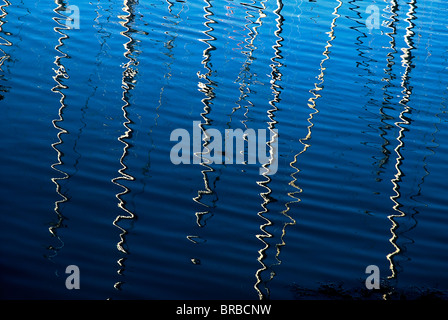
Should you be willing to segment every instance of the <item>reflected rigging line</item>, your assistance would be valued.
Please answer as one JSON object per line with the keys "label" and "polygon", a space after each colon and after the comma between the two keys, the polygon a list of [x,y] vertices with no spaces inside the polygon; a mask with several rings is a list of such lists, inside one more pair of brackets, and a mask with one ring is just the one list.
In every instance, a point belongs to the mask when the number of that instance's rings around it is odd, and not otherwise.
{"label": "reflected rigging line", "polygon": [[[264,247],[258,251],[259,255],[257,259],[262,266],[255,273],[256,282],[254,288],[258,294],[260,300],[269,298],[270,292],[267,283],[273,279],[275,274],[272,270],[268,281],[262,281],[262,273],[266,270],[270,269],[263,260],[266,258],[266,253],[270,246],[267,240],[274,236],[265,229],[273,224],[265,215],[269,212],[268,206],[272,199],[270,195],[272,191],[268,185],[273,179],[269,176],[270,166],[274,160],[274,156],[279,153],[274,150],[278,136],[274,126],[278,123],[275,119],[275,113],[279,110],[276,104],[280,102],[280,95],[282,91],[282,87],[277,83],[282,81],[282,74],[280,69],[283,65],[280,61],[283,57],[281,54],[282,42],[284,39],[281,35],[283,28],[284,18],[281,13],[283,6],[282,0],[277,0],[277,7],[274,11],[276,18],[276,29],[274,33],[276,40],[273,46],[275,56],[271,58],[271,89],[273,93],[273,98],[268,102],[272,108],[267,111],[268,119],[268,127],[270,134],[271,140],[266,143],[270,151],[270,157],[269,162],[262,165],[264,170],[262,174],[264,181],[257,181],[257,184],[267,191],[260,194],[264,202],[261,204],[262,210],[256,214],[266,222],[260,226],[261,234],[256,235],[257,239],[263,243]],[[263,283],[265,292],[259,287]]]}
{"label": "reflected rigging line", "polygon": [[[125,104],[121,107],[125,121],[122,123],[126,131],[117,139],[124,145],[122,154],[120,158],[121,168],[118,170],[119,176],[110,180],[124,191],[115,194],[118,201],[118,207],[125,213],[117,216],[112,224],[121,231],[120,235],[120,239],[117,245],[117,249],[124,254],[129,254],[129,250],[125,247],[128,230],[119,224],[121,220],[135,221],[135,214],[126,207],[126,202],[122,197],[129,193],[130,189],[118,181],[122,180],[129,181],[133,181],[136,179],[131,175],[126,173],[128,167],[124,162],[131,144],[127,141],[132,137],[133,129],[129,126],[133,123],[129,118],[127,109],[129,105],[130,94],[136,83],[135,77],[138,73],[138,63],[137,58],[133,56],[135,50],[136,40],[133,40],[132,33],[136,31],[132,29],[131,24],[135,21],[134,6],[138,4],[138,0],[124,0],[122,11],[126,14],[124,15],[119,15],[120,23],[126,30],[120,33],[129,41],[123,44],[125,51],[124,56],[128,61],[123,65],[122,84],[123,93],[122,94],[122,100]],[[125,258],[123,257],[118,259],[117,263],[119,266],[118,274],[123,276]],[[113,286],[120,291],[123,282],[119,281]]]}
{"label": "reflected rigging line", "polygon": [[[204,104],[203,112],[200,114],[204,121],[199,124],[200,131],[203,135],[203,139],[204,143],[202,144],[203,150],[193,150],[193,156],[200,158],[200,165],[205,168],[201,172],[203,176],[204,186],[205,190],[198,190],[198,195],[192,199],[197,203],[207,208],[205,211],[195,212],[197,225],[202,228],[206,222],[202,219],[210,213],[210,206],[203,202],[202,199],[205,195],[210,196],[214,194],[214,192],[210,186],[209,175],[212,172],[216,170],[209,165],[211,161],[205,157],[205,162],[203,157],[210,153],[208,146],[210,140],[206,133],[205,126],[211,125],[211,121],[208,116],[211,111],[212,100],[215,98],[214,88],[218,85],[210,78],[213,71],[210,66],[211,52],[216,48],[210,43],[216,40],[216,38],[210,34],[214,29],[211,25],[217,23],[212,18],[214,14],[210,9],[213,8],[209,0],[203,0],[207,4],[203,7],[204,13],[205,11],[204,18],[206,21],[202,24],[209,29],[202,32],[207,36],[207,39],[198,39],[207,45],[207,47],[203,52],[203,57],[202,64],[206,70],[206,74],[201,74],[200,70],[197,72],[198,78],[206,81],[204,82],[199,82],[199,91],[205,94],[205,98],[200,101]],[[191,235],[186,238],[190,239]],[[214,206],[215,199],[212,206]]]}
{"label": "reflected rigging line", "polygon": [[55,201],[54,208],[57,218],[57,222],[51,224],[49,228],[50,234],[60,242],[60,246],[49,246],[49,250],[53,252],[50,256],[46,256],[50,259],[54,258],[59,250],[64,246],[64,243],[59,235],[58,236],[57,230],[63,226],[64,217],[61,211],[61,205],[68,201],[68,197],[62,192],[60,182],[69,178],[68,174],[57,167],[64,165],[63,164],[63,153],[59,150],[59,146],[64,143],[62,136],[69,132],[60,125],[64,120],[63,114],[66,107],[65,100],[66,96],[62,91],[68,88],[63,82],[64,79],[68,79],[69,77],[62,62],[68,55],[61,50],[65,40],[69,38],[67,34],[62,31],[71,29],[64,23],[60,21],[68,21],[68,18],[61,14],[59,11],[64,10],[66,5],[63,1],[56,0],[57,8],[53,9],[53,12],[59,16],[51,18],[59,25],[52,29],[61,36],[58,39],[58,43],[55,47],[55,49],[58,53],[55,58],[54,64],[56,65],[55,74],[53,78],[56,84],[51,90],[51,91],[60,95],[60,106],[58,112],[58,119],[54,119],[52,122],[54,128],[58,130],[57,137],[58,141],[51,145],[53,149],[57,152],[57,162],[51,165],[52,168],[63,176],[51,178],[56,187],[56,192],[61,199]]}
{"label": "reflected rigging line", "polygon": [[404,38],[405,42],[408,47],[402,49],[403,54],[401,55],[402,61],[402,66],[405,70],[403,75],[401,84],[403,97],[399,103],[404,107],[399,116],[400,121],[395,122],[395,126],[400,130],[397,139],[398,144],[395,150],[397,157],[395,167],[397,172],[391,181],[393,185],[393,191],[396,193],[390,197],[393,203],[393,210],[398,213],[387,216],[392,223],[391,232],[392,236],[389,241],[393,246],[395,251],[387,255],[390,265],[391,275],[387,278],[394,279],[397,275],[397,264],[394,260],[395,256],[402,252],[404,248],[400,248],[397,243],[398,239],[397,230],[400,226],[396,221],[397,218],[402,218],[407,215],[401,208],[403,205],[398,201],[401,197],[400,188],[400,183],[404,174],[401,168],[404,159],[401,153],[404,143],[405,132],[410,130],[406,127],[410,125],[412,120],[407,116],[412,112],[412,108],[408,106],[412,92],[412,88],[409,84],[410,72],[414,66],[412,61],[413,59],[412,50],[415,49],[413,40],[412,39],[415,34],[413,31],[415,24],[411,21],[416,19],[415,12],[417,7],[416,0],[409,1],[409,9],[405,20],[408,24]]}
{"label": "reflected rigging line", "polygon": [[[302,193],[302,189],[296,184],[297,179],[296,175],[301,171],[296,165],[298,157],[308,149],[311,145],[307,143],[311,138],[312,129],[314,125],[313,121],[313,117],[319,112],[316,106],[316,102],[321,96],[318,92],[322,90],[323,88],[325,69],[324,64],[326,60],[330,59],[330,49],[332,46],[332,41],[336,38],[334,34],[334,30],[336,26],[336,22],[339,17],[338,10],[342,5],[342,1],[338,0],[338,4],[332,13],[334,16],[328,33],[329,39],[323,53],[324,58],[321,60],[320,67],[320,72],[318,77],[319,83],[314,83],[314,89],[310,90],[310,92],[313,96],[308,101],[308,106],[311,110],[307,121],[309,124],[307,128],[307,135],[299,140],[303,147],[301,151],[294,156],[294,160],[290,163],[290,167],[295,171],[291,175],[291,182],[288,184],[298,191],[289,192],[288,195],[293,200],[285,203],[285,209],[281,212],[289,221],[283,224],[282,233],[280,238],[281,242],[276,245],[276,255],[277,265],[281,264],[281,260],[279,259],[281,248],[286,245],[284,239],[287,226],[296,224],[296,221],[288,213],[292,205],[301,201],[298,195]],[[257,282],[255,286],[261,300],[266,297],[265,296],[258,287],[258,286],[261,281],[260,272],[267,269],[267,267],[263,262],[264,252],[268,247],[268,243],[262,240],[266,245],[260,252],[259,260],[263,267],[256,272]],[[272,272],[268,281],[272,280],[276,273]],[[268,221],[263,227],[264,228],[269,225],[269,221]],[[272,235],[266,234],[265,237],[272,237]],[[268,294],[269,290],[265,288]]]}
{"label": "reflected rigging line", "polygon": [[[300,193],[301,189],[294,184],[297,179],[293,176],[300,171],[293,165],[297,160],[298,155],[299,155],[306,150],[301,150],[303,151],[295,155],[294,160],[289,164],[296,171],[290,175],[292,179],[289,185],[293,186],[297,191],[288,193],[288,196],[294,200],[285,203],[285,209],[280,213],[285,217],[287,221],[283,223],[283,225],[280,237],[280,242],[276,244],[276,252],[275,257],[276,263],[269,267],[272,268],[277,265],[278,267],[282,262],[280,258],[281,249],[286,245],[285,239],[286,231],[287,227],[296,224],[296,220],[288,213],[290,209],[292,204],[295,203],[300,202],[299,198],[295,196],[295,193]],[[275,272],[272,272],[269,281],[272,280],[275,275]],[[311,136],[311,127],[308,127],[308,135]],[[310,114],[308,121],[311,121],[312,117],[312,114]],[[301,1],[299,5],[299,9],[303,2]],[[298,17],[300,18],[301,13]],[[316,110],[315,108],[312,109]]]}

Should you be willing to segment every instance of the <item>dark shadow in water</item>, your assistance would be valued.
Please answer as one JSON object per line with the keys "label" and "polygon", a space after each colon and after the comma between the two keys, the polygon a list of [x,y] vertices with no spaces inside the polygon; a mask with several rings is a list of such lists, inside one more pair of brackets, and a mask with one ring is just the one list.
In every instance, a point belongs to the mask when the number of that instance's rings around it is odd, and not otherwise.
{"label": "dark shadow in water", "polygon": [[360,7],[355,3],[359,0],[351,0],[353,1],[348,1],[349,5],[350,5],[348,9],[356,15],[356,19],[346,15],[346,18],[354,22],[357,25],[348,27],[360,34],[356,38],[355,46],[357,46],[356,50],[360,59],[356,63],[356,67],[362,67],[369,75],[373,75],[372,74],[369,68],[369,62],[377,62],[370,58],[365,55],[367,51],[372,50],[372,48],[367,46],[365,42],[367,38],[367,34],[361,30],[366,28],[365,22],[362,22],[362,15],[360,11],[359,12]]}
{"label": "dark shadow in water", "polygon": [[61,50],[64,45],[64,41],[70,37],[64,32],[70,29],[64,22],[68,21],[67,17],[63,15],[60,11],[66,11],[67,7],[65,1],[55,1],[58,7],[52,10],[58,15],[52,18],[58,25],[54,30],[59,36],[58,43],[55,47],[57,54],[54,63],[56,67],[53,78],[56,84],[51,90],[60,95],[60,107],[58,111],[58,118],[52,121],[53,126],[58,130],[57,137],[58,141],[52,144],[52,148],[57,152],[57,162],[50,166],[62,176],[51,178],[52,182],[56,185],[56,192],[59,196],[60,200],[55,201],[54,208],[56,215],[56,221],[50,224],[49,231],[52,236],[58,240],[59,245],[51,245],[47,248],[51,253],[45,256],[50,260],[57,256],[58,251],[65,245],[58,233],[58,229],[65,226],[63,225],[65,218],[62,213],[61,206],[68,201],[68,195],[62,190],[61,181],[69,178],[68,174],[62,170],[57,168],[64,165],[63,159],[64,155],[59,149],[63,142],[63,135],[68,134],[67,130],[63,128],[62,124],[64,121],[64,110],[66,107],[64,90],[69,88],[63,84],[64,80],[69,78],[67,73],[63,64],[63,60],[69,56]]}
{"label": "dark shadow in water", "polygon": [[[272,225],[272,221],[267,216],[269,212],[268,205],[274,200],[271,196],[272,191],[268,184],[273,180],[269,175],[271,163],[278,160],[273,157],[278,157],[278,153],[275,149],[277,146],[278,135],[275,129],[276,124],[278,123],[275,119],[275,114],[278,110],[277,104],[280,102],[280,95],[283,89],[280,84],[282,80],[282,75],[280,68],[284,65],[280,62],[282,59],[282,44],[283,38],[281,35],[283,28],[284,18],[281,13],[283,6],[282,0],[276,0],[277,7],[274,11],[276,18],[276,28],[274,32],[276,40],[273,46],[275,56],[271,58],[271,89],[273,93],[273,98],[268,102],[271,108],[267,112],[268,120],[268,129],[271,140],[266,143],[269,149],[270,157],[269,162],[262,165],[263,170],[262,175],[265,180],[257,181],[257,184],[267,191],[260,194],[264,202],[261,204],[262,210],[256,214],[266,222],[260,226],[261,234],[256,235],[257,239],[263,243],[264,247],[258,251],[259,255],[257,259],[262,266],[255,273],[256,282],[254,287],[260,299],[268,299],[270,294],[267,283],[272,280],[275,274],[271,266],[267,266],[264,260],[271,245],[268,240],[274,236],[266,228]],[[263,280],[263,272],[270,272],[268,280]],[[259,287],[263,284],[263,288]]]}
{"label": "dark shadow in water", "polygon": [[360,281],[359,285],[355,287],[348,287],[342,282],[333,282],[323,283],[316,289],[309,289],[301,287],[296,284],[290,285],[290,290],[296,300],[426,300],[430,301],[439,300],[448,300],[448,291],[434,288],[410,286],[399,290],[385,283],[380,286],[380,289],[372,290],[367,289],[364,282]]}
{"label": "dark shadow in water", "polygon": [[[118,170],[119,176],[112,179],[112,182],[120,187],[123,191],[116,194],[118,201],[118,206],[124,213],[116,217],[112,224],[120,230],[120,240],[117,244],[117,249],[123,255],[116,261],[119,266],[118,274],[122,276],[125,269],[125,263],[126,257],[129,253],[129,249],[126,244],[126,236],[130,230],[120,225],[120,222],[127,221],[131,227],[137,216],[127,208],[127,204],[124,196],[131,191],[125,184],[120,183],[121,180],[130,181],[135,181],[134,177],[126,172],[128,168],[125,163],[125,159],[129,152],[129,150],[132,146],[129,141],[132,139],[133,132],[132,127],[133,122],[129,117],[127,109],[130,105],[130,99],[134,88],[137,81],[136,77],[138,73],[138,52],[135,48],[138,42],[132,36],[137,31],[131,27],[135,21],[135,6],[139,4],[139,0],[125,0],[123,6],[122,11],[126,14],[118,16],[122,20],[120,23],[126,30],[120,33],[128,40],[124,44],[125,51],[124,56],[128,61],[123,65],[122,84],[123,93],[121,98],[124,103],[122,107],[124,120],[123,125],[126,131],[117,139],[124,145],[122,155],[120,159],[121,168]],[[119,280],[114,286],[116,289],[120,290],[124,282]]]}
{"label": "dark shadow in water", "polygon": [[[395,167],[397,172],[391,181],[393,185],[393,191],[396,193],[389,198],[393,201],[393,210],[397,213],[387,216],[392,223],[391,232],[392,236],[389,240],[394,247],[395,251],[387,255],[390,265],[391,275],[388,279],[395,279],[401,268],[400,264],[396,259],[398,255],[405,255],[406,247],[404,244],[398,245],[399,236],[404,237],[404,233],[408,232],[416,226],[417,222],[414,216],[417,212],[415,211],[408,216],[403,210],[403,205],[401,201],[402,196],[400,190],[400,185],[405,174],[401,168],[404,158],[402,151],[405,145],[404,141],[406,132],[408,132],[412,121],[411,116],[413,109],[409,105],[410,98],[412,93],[412,87],[410,84],[410,72],[415,66],[413,62],[414,57],[412,52],[415,48],[413,40],[415,33],[412,29],[416,26],[413,21],[416,19],[415,13],[417,6],[417,1],[413,0],[409,2],[409,10],[405,20],[408,24],[404,38],[407,47],[402,49],[403,54],[401,55],[404,72],[401,83],[402,91],[402,98],[400,103],[402,110],[399,116],[399,121],[395,122],[395,126],[399,129],[398,137],[396,138],[398,143],[395,152],[397,154]],[[407,217],[414,222],[409,226],[404,225],[400,227],[399,221]]]}

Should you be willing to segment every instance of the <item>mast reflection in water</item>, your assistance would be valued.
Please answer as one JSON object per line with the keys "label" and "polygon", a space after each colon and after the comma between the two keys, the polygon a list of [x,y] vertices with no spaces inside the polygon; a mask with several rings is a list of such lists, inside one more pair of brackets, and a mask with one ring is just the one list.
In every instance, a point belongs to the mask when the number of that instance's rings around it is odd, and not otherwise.
{"label": "mast reflection in water", "polygon": [[[117,216],[113,223],[120,231],[120,240],[117,244],[117,249],[125,255],[117,260],[119,267],[118,274],[123,275],[125,267],[125,256],[129,254],[129,250],[126,246],[126,236],[129,231],[119,224],[123,221],[132,221],[136,219],[135,214],[126,207],[126,202],[123,197],[130,192],[129,188],[124,184],[120,182],[121,180],[128,181],[135,181],[134,177],[125,172],[128,168],[125,163],[125,159],[129,152],[130,144],[128,141],[132,139],[132,130],[131,126],[132,122],[129,117],[127,109],[130,105],[129,100],[130,100],[131,92],[135,86],[136,82],[136,77],[138,73],[138,61],[136,56],[134,55],[136,42],[131,35],[136,31],[131,27],[135,19],[134,7],[138,5],[138,1],[129,0],[125,0],[122,11],[127,14],[119,16],[122,25],[127,30],[120,32],[128,41],[123,45],[126,50],[124,54],[127,61],[123,66],[122,88],[123,92],[122,99],[124,103],[122,108],[124,120],[123,125],[126,131],[117,139],[124,144],[123,151],[120,161],[121,167],[118,171],[120,175],[112,180],[112,182],[122,188],[123,192],[117,193],[116,197],[119,201],[118,206],[125,213]],[[124,281],[117,281],[114,286],[117,289],[121,289]]]}

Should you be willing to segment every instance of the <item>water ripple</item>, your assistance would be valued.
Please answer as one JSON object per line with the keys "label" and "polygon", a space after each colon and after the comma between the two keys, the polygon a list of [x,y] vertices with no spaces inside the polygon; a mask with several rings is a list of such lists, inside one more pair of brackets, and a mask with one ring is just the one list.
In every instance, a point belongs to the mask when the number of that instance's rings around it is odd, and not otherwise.
{"label": "water ripple", "polygon": [[[300,0],[197,1],[161,0],[156,2],[103,0],[77,4],[81,13],[81,29],[68,29],[68,0],[56,0],[51,10],[29,0],[0,2],[0,92],[4,97],[0,102],[5,114],[0,125],[4,148],[0,163],[5,172],[1,219],[2,297],[164,299],[291,299],[341,291],[346,298],[351,285],[364,288],[365,266],[375,263],[380,269],[384,287],[378,295],[385,299],[394,298],[388,292],[410,285],[436,286],[444,290],[448,282],[446,271],[447,205],[442,192],[446,188],[447,93],[448,50],[446,38],[447,1],[392,0],[374,3],[380,10],[380,28],[367,28],[368,2],[359,0],[306,1]],[[262,129],[271,136],[260,147],[269,157],[267,163],[212,163],[216,144],[205,132],[209,129]],[[193,165],[170,163],[170,134],[175,128],[193,129]],[[61,265],[77,264],[81,269],[81,290],[66,290],[63,276],[53,273],[55,262]],[[278,165],[275,175],[270,175],[275,160]]]}

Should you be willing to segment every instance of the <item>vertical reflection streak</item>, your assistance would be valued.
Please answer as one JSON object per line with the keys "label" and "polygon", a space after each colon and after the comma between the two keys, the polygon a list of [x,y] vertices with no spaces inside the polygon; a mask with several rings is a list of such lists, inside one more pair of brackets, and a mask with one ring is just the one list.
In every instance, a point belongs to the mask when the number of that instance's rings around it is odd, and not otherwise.
{"label": "vertical reflection streak", "polygon": [[401,55],[404,72],[401,84],[403,97],[399,103],[404,107],[399,116],[400,121],[395,122],[395,126],[399,129],[397,140],[398,144],[394,150],[397,156],[395,165],[396,173],[391,181],[393,185],[393,190],[395,194],[390,197],[393,203],[393,210],[398,213],[387,216],[392,225],[390,230],[392,235],[389,241],[393,246],[395,251],[387,255],[390,265],[391,274],[388,279],[396,278],[398,270],[398,264],[394,260],[395,256],[402,252],[405,249],[397,244],[398,238],[397,230],[399,226],[397,219],[405,217],[406,213],[401,209],[403,206],[400,202],[401,195],[400,186],[404,174],[401,168],[404,158],[402,154],[402,149],[404,145],[405,132],[409,131],[408,127],[411,123],[411,119],[407,116],[412,112],[412,108],[408,106],[412,92],[412,88],[409,84],[410,76],[410,72],[414,66],[412,61],[413,59],[412,51],[415,47],[412,39],[415,34],[413,31],[415,24],[411,21],[417,18],[415,16],[416,4],[416,0],[409,1],[409,9],[405,20],[408,24],[404,38],[405,42],[408,47],[402,49],[403,54]]}
{"label": "vertical reflection streak", "polygon": [[58,44],[54,47],[57,52],[54,63],[57,69],[53,69],[55,73],[53,79],[56,83],[51,91],[60,95],[60,106],[58,110],[58,118],[53,120],[52,123],[55,129],[58,130],[57,137],[57,141],[51,145],[57,154],[57,162],[51,165],[52,169],[58,172],[62,176],[50,178],[56,187],[56,192],[60,198],[60,199],[54,202],[54,211],[57,217],[57,221],[51,224],[49,231],[52,237],[55,237],[60,243],[58,247],[52,246],[47,247],[53,254],[46,256],[50,259],[54,258],[58,252],[64,245],[64,243],[58,234],[57,230],[63,226],[64,217],[61,211],[62,204],[68,201],[68,198],[61,189],[61,181],[69,179],[69,174],[58,168],[64,164],[63,159],[63,153],[59,148],[63,143],[63,135],[68,134],[68,131],[60,125],[64,122],[64,109],[66,108],[65,99],[66,97],[62,90],[69,88],[63,84],[63,80],[69,78],[61,59],[67,59],[67,54],[62,51],[62,47],[64,46],[64,40],[69,38],[67,34],[63,32],[70,29],[66,24],[59,22],[62,20],[67,21],[66,17],[62,15],[59,11],[64,10],[66,7],[65,1],[55,0],[56,8],[52,11],[58,15],[52,18],[58,25],[52,29],[61,36],[58,39]]}
{"label": "vertical reflection streak", "polygon": [[[125,159],[131,146],[128,141],[131,139],[133,131],[130,125],[133,123],[129,117],[127,109],[130,104],[130,94],[134,87],[136,82],[135,78],[138,72],[137,67],[138,63],[137,58],[133,56],[135,49],[136,42],[133,38],[132,33],[136,31],[132,29],[131,25],[135,20],[134,6],[138,4],[138,0],[124,0],[122,10],[126,15],[119,15],[121,25],[126,29],[119,34],[125,37],[128,41],[123,44],[125,51],[124,56],[128,61],[123,65],[122,82],[122,96],[123,106],[121,107],[125,121],[123,123],[125,131],[118,139],[123,145],[123,152],[120,159],[121,168],[118,170],[119,176],[110,180],[115,184],[120,187],[123,191],[116,194],[118,201],[118,207],[125,213],[117,216],[112,224],[121,231],[120,235],[120,239],[117,245],[118,251],[125,255],[129,255],[129,251],[125,246],[128,230],[120,225],[120,221],[124,220],[135,221],[135,214],[126,207],[126,201],[122,198],[131,191],[129,188],[120,182],[120,180],[131,181],[135,181],[134,177],[126,172],[128,168],[125,163]],[[123,257],[118,259],[117,263],[119,266],[118,274],[122,275],[124,271],[124,264],[125,258]],[[123,283],[122,281],[117,281],[114,286],[116,289],[120,290]]]}
{"label": "vertical reflection streak", "polygon": [[395,54],[397,53],[395,37],[397,33],[398,13],[398,4],[396,0],[391,0],[390,11],[390,21],[387,27],[390,28],[390,32],[384,33],[390,38],[389,45],[390,43],[389,51],[386,56],[386,68],[384,69],[385,77],[381,80],[386,82],[383,88],[384,96],[380,110],[382,127],[378,128],[381,132],[380,136],[383,141],[382,146],[382,152],[384,156],[379,162],[378,177],[383,169],[384,171],[384,166],[389,160],[391,152],[388,149],[390,142],[387,137],[388,131],[392,128],[391,124],[387,123],[387,120],[392,120],[393,118],[391,115],[387,114],[385,106],[388,106],[393,96],[387,92],[393,85],[392,83],[396,76],[392,71],[395,63]]}
{"label": "vertical reflection streak", "polygon": [[[280,95],[283,88],[277,83],[282,81],[282,75],[280,68],[284,65],[279,61],[283,58],[281,52],[283,37],[281,36],[284,19],[281,13],[283,6],[282,0],[277,0],[277,7],[274,11],[276,24],[276,28],[274,34],[276,38],[275,44],[273,45],[274,55],[271,59],[271,89],[273,93],[273,98],[269,102],[271,109],[267,110],[268,122],[267,122],[271,140],[266,143],[269,148],[270,156],[269,162],[262,165],[263,171],[262,175],[265,180],[256,183],[267,191],[259,193],[263,200],[262,210],[256,214],[266,222],[260,226],[261,234],[256,235],[257,239],[263,243],[264,247],[258,251],[259,255],[257,259],[262,266],[255,273],[256,282],[254,288],[258,294],[260,300],[269,298],[270,292],[267,283],[272,280],[275,274],[272,270],[269,278],[266,282],[262,280],[262,273],[269,268],[263,260],[266,258],[266,252],[270,246],[267,240],[274,236],[265,229],[273,224],[266,215],[269,211],[268,206],[272,199],[270,195],[272,191],[268,184],[273,180],[269,175],[270,170],[269,166],[275,161],[274,156],[278,153],[274,150],[278,136],[277,132],[274,130],[277,123],[275,119],[275,113],[279,110],[276,104],[280,102]],[[265,292],[259,287],[263,281]]]}
{"label": "vertical reflection streak", "polygon": [[[287,244],[284,239],[286,235],[286,230],[288,226],[296,225],[296,221],[289,213],[292,204],[300,202],[300,198],[296,197],[295,194],[303,191],[294,183],[298,180],[294,175],[299,172],[299,169],[294,166],[294,164],[297,160],[297,157],[305,150],[303,150],[295,155],[293,161],[289,165],[296,171],[290,175],[292,180],[287,184],[299,191],[289,192],[288,191],[287,195],[294,200],[285,203],[285,209],[280,212],[286,218],[287,222],[283,223],[282,231],[280,237],[280,242],[276,244],[276,253],[275,258],[277,262],[275,265],[280,265],[282,262],[280,258],[281,249]],[[301,6],[303,2],[302,0],[298,6],[299,12],[298,17],[300,20],[301,12]],[[310,135],[312,130],[308,126],[308,134]],[[310,114],[308,121],[311,121],[312,117]]]}
{"label": "vertical reflection streak", "polygon": [[201,201],[204,195],[211,196],[214,192],[210,186],[209,178],[209,174],[216,170],[209,165],[211,161],[204,156],[210,153],[208,146],[210,139],[206,132],[206,126],[211,126],[211,121],[209,118],[212,102],[215,97],[214,88],[218,85],[210,78],[213,72],[210,65],[211,53],[216,48],[210,43],[216,40],[216,38],[210,34],[215,29],[211,26],[217,22],[211,17],[215,16],[211,10],[212,6],[209,0],[204,0],[205,4],[203,8],[205,21],[203,24],[208,29],[202,32],[207,38],[205,39],[199,39],[199,41],[204,43],[208,46],[203,52],[203,59],[201,63],[204,67],[207,73],[202,74],[199,70],[197,74],[199,79],[205,80],[205,82],[199,82],[199,91],[204,93],[205,97],[201,101],[204,106],[203,111],[200,115],[204,121],[199,124],[200,131],[203,136],[202,150],[193,150],[193,156],[199,158],[200,165],[205,168],[201,171],[203,178],[205,190],[198,190],[198,195],[192,199],[197,203],[207,208],[205,211],[195,212],[197,225],[202,228],[205,224],[204,217],[210,213],[210,206]]}
{"label": "vertical reflection streak", "polygon": [[318,92],[323,89],[325,70],[324,64],[326,60],[330,59],[330,49],[332,46],[332,41],[336,38],[334,34],[337,20],[340,16],[337,12],[342,5],[342,1],[338,0],[338,4],[332,13],[334,17],[331,23],[330,30],[327,34],[329,37],[323,53],[323,58],[320,63],[320,67],[318,79],[319,81],[314,84],[314,88],[309,91],[313,96],[308,101],[308,106],[311,110],[307,119],[308,124],[306,137],[298,139],[303,146],[303,148],[298,153],[294,155],[294,159],[290,162],[289,166],[295,171],[290,174],[291,180],[288,184],[295,190],[287,193],[287,194],[292,200],[285,203],[285,209],[280,213],[287,218],[288,222],[284,223],[280,240],[282,241],[276,245],[277,252],[275,257],[278,262],[277,265],[281,264],[281,260],[279,259],[281,248],[286,245],[284,238],[286,234],[286,228],[291,225],[295,225],[296,221],[289,213],[292,205],[300,202],[301,200],[299,196],[303,191],[301,187],[296,184],[298,179],[295,175],[299,174],[300,170],[296,165],[301,154],[307,151],[311,144],[307,143],[311,138],[313,126],[314,128],[313,118],[319,111],[317,108],[316,102],[321,96]]}

